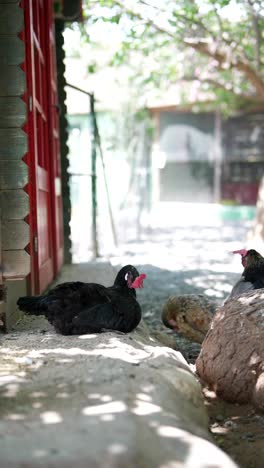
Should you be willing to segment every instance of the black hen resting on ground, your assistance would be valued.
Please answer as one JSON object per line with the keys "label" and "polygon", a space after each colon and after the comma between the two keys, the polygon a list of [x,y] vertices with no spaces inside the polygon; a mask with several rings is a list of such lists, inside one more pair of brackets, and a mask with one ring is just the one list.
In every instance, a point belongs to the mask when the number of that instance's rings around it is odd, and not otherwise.
{"label": "black hen resting on ground", "polygon": [[143,274],[140,275],[136,268],[131,265],[127,265],[119,271],[114,282],[113,286],[108,287],[95,283],[71,282],[63,283],[50,290],[47,294],[40,296],[28,296],[19,298],[17,302],[19,309],[31,315],[44,315],[47,319],[55,328],[57,332],[66,335],[70,335],[92,333],[115,330],[125,333],[132,331],[139,323],[141,319],[141,308],[136,299],[136,294],[135,289],[143,287],[143,281],[147,276]]}
{"label": "black hen resting on ground", "polygon": [[240,295],[250,290],[259,289],[264,288],[264,258],[256,250],[252,249],[248,250],[244,249],[240,249],[242,250],[233,251],[233,253],[237,253],[241,255],[241,262],[244,268],[241,278],[239,280],[234,286],[230,294],[227,299]]}

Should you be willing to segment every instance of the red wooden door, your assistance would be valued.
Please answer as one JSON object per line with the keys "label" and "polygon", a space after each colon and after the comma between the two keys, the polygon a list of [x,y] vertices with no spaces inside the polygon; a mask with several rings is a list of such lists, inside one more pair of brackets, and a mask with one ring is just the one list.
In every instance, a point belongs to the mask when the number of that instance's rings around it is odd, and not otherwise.
{"label": "red wooden door", "polygon": [[[62,208],[61,179],[60,149],[59,138],[59,111],[57,87],[56,50],[54,28],[54,21],[46,22],[48,39],[47,45],[48,69],[49,97],[49,123],[51,152],[52,156],[51,163],[51,180],[52,202],[53,234],[55,250],[54,253],[54,263],[55,275],[58,272],[63,262],[63,231]],[[53,3],[49,1],[49,18],[53,18],[52,9]]]}
{"label": "red wooden door", "polygon": [[24,2],[25,22],[26,62],[27,86],[29,151],[30,157],[30,186],[29,190],[30,200],[31,251],[32,267],[32,292],[42,292],[53,279],[62,261],[62,238],[59,234],[60,230],[56,223],[61,227],[61,212],[57,199],[61,195],[55,195],[59,183],[55,184],[59,163],[58,122],[57,107],[52,107],[56,99],[56,83],[54,79],[56,71],[53,64],[55,51],[54,41],[50,44],[51,30],[53,25],[52,10],[52,0],[28,0]]}

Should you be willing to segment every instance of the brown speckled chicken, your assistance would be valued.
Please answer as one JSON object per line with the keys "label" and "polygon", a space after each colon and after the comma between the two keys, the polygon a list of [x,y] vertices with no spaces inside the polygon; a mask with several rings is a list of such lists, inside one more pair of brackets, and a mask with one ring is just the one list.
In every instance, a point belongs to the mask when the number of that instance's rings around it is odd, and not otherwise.
{"label": "brown speckled chicken", "polygon": [[172,329],[177,332],[178,332],[190,340],[198,343],[202,343],[208,330],[216,308],[216,304],[203,295],[195,294],[185,294],[187,295],[171,296],[164,305],[161,318],[165,326]]}

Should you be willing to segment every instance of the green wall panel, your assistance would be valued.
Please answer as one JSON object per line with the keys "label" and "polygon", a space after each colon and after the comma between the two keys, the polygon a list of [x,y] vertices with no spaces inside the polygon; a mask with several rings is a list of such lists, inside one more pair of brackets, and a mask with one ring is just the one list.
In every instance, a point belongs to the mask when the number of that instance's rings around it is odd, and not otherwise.
{"label": "green wall panel", "polygon": [[27,135],[23,130],[19,128],[0,129],[0,160],[10,159],[14,160],[18,160],[22,158],[26,154],[28,150],[28,139]]}
{"label": "green wall panel", "polygon": [[2,190],[6,189],[10,189],[23,188],[27,184],[28,180],[28,166],[22,161],[10,161],[0,161],[0,186]]}
{"label": "green wall panel", "polygon": [[22,99],[18,97],[0,97],[0,110],[1,108],[0,117],[0,128],[21,127],[25,124],[26,120],[26,106]]}
{"label": "green wall panel", "polygon": [[5,96],[21,96],[25,93],[26,89],[25,73],[23,71],[20,67],[16,65],[11,66],[5,65],[1,65],[0,82],[0,96],[4,97]]}
{"label": "green wall panel", "polygon": [[0,64],[7,65],[19,65],[23,63],[25,59],[25,50],[24,43],[20,40],[18,36],[14,35],[13,36],[9,35],[0,35]]}
{"label": "green wall panel", "polygon": [[2,220],[2,250],[15,250],[24,249],[30,240],[30,236],[29,225],[25,221],[21,220]]}
{"label": "green wall panel", "polygon": [[23,28],[24,23],[23,10],[19,6],[18,2],[14,3],[6,3],[0,2],[0,34],[10,34],[19,33]]}
{"label": "green wall panel", "polygon": [[29,199],[28,195],[24,190],[20,189],[15,189],[11,190],[6,190],[0,191],[0,203],[2,211],[2,220],[9,219],[23,219],[28,215],[29,211]]}

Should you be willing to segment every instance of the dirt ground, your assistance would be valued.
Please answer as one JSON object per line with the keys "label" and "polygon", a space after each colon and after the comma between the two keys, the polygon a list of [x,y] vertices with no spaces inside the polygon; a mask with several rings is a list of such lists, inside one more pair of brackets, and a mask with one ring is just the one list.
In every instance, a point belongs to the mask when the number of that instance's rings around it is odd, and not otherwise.
{"label": "dirt ground", "polygon": [[227,453],[242,468],[262,468],[264,463],[264,414],[257,413],[251,405],[244,405],[230,404],[223,401],[216,397],[214,393],[205,387],[203,390],[205,401],[210,419],[210,430],[213,436],[215,443]]}
{"label": "dirt ground", "polygon": [[[128,255],[126,259],[138,266],[139,270],[147,274],[144,290],[139,294],[145,320],[150,329],[154,329],[174,343],[175,348],[180,351],[188,362],[193,365],[199,353],[200,347],[197,343],[192,343],[163,326],[160,319],[162,306],[170,295],[185,294],[203,294],[221,304],[241,274],[241,268],[239,258],[230,254],[235,249],[249,246],[246,240],[250,224],[242,220],[228,223],[204,226],[179,226],[155,230],[148,242],[143,238],[141,242],[127,245],[123,254]],[[264,414],[257,414],[252,406],[246,405],[229,404],[217,398],[215,394],[204,387],[204,397],[210,420],[210,431],[217,445],[228,454],[242,468],[262,468],[264,464]]]}

